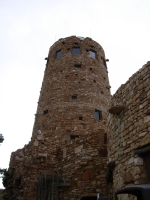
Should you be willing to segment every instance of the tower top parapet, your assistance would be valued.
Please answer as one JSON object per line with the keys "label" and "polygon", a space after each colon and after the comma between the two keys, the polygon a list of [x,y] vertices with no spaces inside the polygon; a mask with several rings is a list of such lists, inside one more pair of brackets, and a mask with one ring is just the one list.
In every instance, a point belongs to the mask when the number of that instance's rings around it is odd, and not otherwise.
{"label": "tower top parapet", "polygon": [[66,41],[70,41],[71,43],[71,41],[76,40],[78,42],[83,42],[91,44],[95,45],[94,44],[99,46],[103,51],[104,52],[103,48],[102,47],[99,43],[95,41],[91,38],[89,37],[75,36],[68,36],[70,37],[62,38],[61,38],[54,43],[50,48],[51,51],[52,49],[53,48],[60,43],[66,44],[65,43]]}

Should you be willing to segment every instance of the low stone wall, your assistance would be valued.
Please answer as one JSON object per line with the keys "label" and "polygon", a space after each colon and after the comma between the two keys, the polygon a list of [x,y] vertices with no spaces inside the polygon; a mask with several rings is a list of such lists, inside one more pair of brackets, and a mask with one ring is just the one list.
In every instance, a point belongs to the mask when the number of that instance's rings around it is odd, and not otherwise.
{"label": "low stone wall", "polygon": [[139,71],[132,75],[126,83],[121,86],[113,96],[110,102],[109,108],[108,123],[108,167],[109,175],[113,174],[113,183],[111,179],[110,181],[113,186],[114,191],[129,185],[146,183],[150,183],[150,174],[148,168],[150,168],[150,157],[149,159],[150,151],[150,61],[139,70]]}
{"label": "low stone wall", "polygon": [[[10,163],[10,169],[9,167],[10,176],[8,180],[8,185],[6,190],[7,196],[6,194],[7,199],[11,199],[10,196],[14,199],[36,199],[38,194],[39,177],[41,173],[42,174],[47,176],[52,175],[57,172],[63,177],[65,182],[70,183],[70,187],[61,187],[59,193],[60,199],[80,199],[85,196],[96,196],[98,192],[102,192],[107,199],[107,195],[106,168],[107,154],[106,137],[106,133],[103,129],[98,131],[100,132],[90,134],[87,136],[83,135],[73,140],[62,140],[62,143],[58,145],[55,142],[55,149],[54,147],[51,149],[49,144],[44,143],[44,148],[41,152],[43,146],[39,144],[38,146],[32,146],[33,144],[31,142],[22,149],[16,150],[18,151],[12,153]],[[54,140],[50,142],[54,144]]]}

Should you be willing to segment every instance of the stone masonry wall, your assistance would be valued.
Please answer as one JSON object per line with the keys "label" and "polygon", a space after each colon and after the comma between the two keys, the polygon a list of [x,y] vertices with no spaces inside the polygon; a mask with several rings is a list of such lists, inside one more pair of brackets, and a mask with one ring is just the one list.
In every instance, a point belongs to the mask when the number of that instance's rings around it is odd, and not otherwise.
{"label": "stone masonry wall", "polygon": [[150,183],[150,175],[149,171],[150,165],[150,105],[150,62],[147,62],[141,69],[131,76],[127,82],[120,87],[111,99],[109,107],[108,124],[107,130],[108,136],[108,167],[109,175],[113,174],[113,182],[111,181],[114,192],[117,190],[127,186],[131,184],[133,185],[135,184]]}
{"label": "stone masonry wall", "polygon": [[96,133],[89,134],[88,137],[83,135],[76,139],[71,141],[63,141],[61,142],[59,152],[49,151],[48,145],[45,145],[47,154],[38,153],[40,152],[38,147],[30,148],[28,144],[22,149],[16,150],[18,151],[12,153],[10,165],[9,170],[11,176],[8,181],[7,194],[7,198],[18,199],[37,199],[38,184],[39,174],[49,175],[53,175],[57,171],[65,180],[65,182],[70,183],[70,187],[66,188],[61,188],[59,192],[60,199],[80,199],[85,196],[96,196],[98,192],[102,192],[107,199],[106,175],[107,171],[106,167],[107,155],[106,133],[103,129]]}
{"label": "stone masonry wall", "polygon": [[62,171],[64,177],[66,177],[66,181],[70,183],[71,184],[68,190],[62,191],[61,195],[60,196],[61,199],[78,199],[78,200],[85,196],[97,196],[97,192],[102,192],[104,194],[105,198],[107,198],[106,175],[107,169],[106,171],[107,149],[106,142],[104,142],[105,138],[105,134],[104,130],[99,130],[99,132],[90,134],[87,136],[82,136],[81,138],[75,139],[77,140],[69,143],[71,144],[63,145],[63,149],[62,166],[60,170]]}

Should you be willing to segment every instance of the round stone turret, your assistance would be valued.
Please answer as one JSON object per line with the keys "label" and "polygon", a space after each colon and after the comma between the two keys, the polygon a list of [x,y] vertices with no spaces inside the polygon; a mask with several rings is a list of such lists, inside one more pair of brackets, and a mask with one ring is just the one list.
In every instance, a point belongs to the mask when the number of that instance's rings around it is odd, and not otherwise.
{"label": "round stone turret", "polygon": [[89,38],[72,36],[62,39],[60,39],[51,46],[48,57],[46,58],[47,62],[42,86],[40,95],[32,137],[36,136],[37,131],[40,130],[44,136],[61,138],[66,135],[79,135],[88,134],[99,129],[105,128],[107,107],[108,101],[110,97],[110,88],[108,79],[108,75],[105,56],[103,48],[96,42]]}

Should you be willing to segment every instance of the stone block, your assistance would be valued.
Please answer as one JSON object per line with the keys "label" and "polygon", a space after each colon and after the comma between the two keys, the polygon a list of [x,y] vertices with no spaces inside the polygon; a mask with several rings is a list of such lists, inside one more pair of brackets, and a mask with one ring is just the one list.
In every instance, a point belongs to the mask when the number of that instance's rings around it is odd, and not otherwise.
{"label": "stone block", "polygon": [[141,170],[140,167],[136,166],[135,168],[134,166],[134,171],[132,173],[133,177],[135,177],[135,175],[140,175],[141,174]]}
{"label": "stone block", "polygon": [[22,161],[23,163],[24,158],[16,156],[15,159],[18,161]]}
{"label": "stone block", "polygon": [[42,139],[43,141],[43,135],[37,135],[37,140],[41,141]]}
{"label": "stone block", "polygon": [[34,146],[38,146],[38,142],[39,143],[37,139],[36,138],[33,144]]}
{"label": "stone block", "polygon": [[150,121],[150,115],[149,115],[145,117],[144,118],[144,123],[146,123]]}
{"label": "stone block", "polygon": [[140,165],[138,166],[143,165],[143,159],[140,157],[136,157],[138,158],[134,158],[134,164],[136,165]]}
{"label": "stone block", "polygon": [[87,165],[89,163],[86,161],[84,162],[80,162],[80,165],[83,166]]}
{"label": "stone block", "polygon": [[40,153],[39,152],[38,157],[43,158],[47,158],[47,153]]}
{"label": "stone block", "polygon": [[143,132],[139,134],[139,137],[144,137],[147,133],[148,132]]}
{"label": "stone block", "polygon": [[134,158],[132,156],[128,161],[128,165],[133,163],[134,162]]}
{"label": "stone block", "polygon": [[83,147],[83,145],[78,145],[80,146],[75,147],[75,153],[78,153],[82,151]]}

